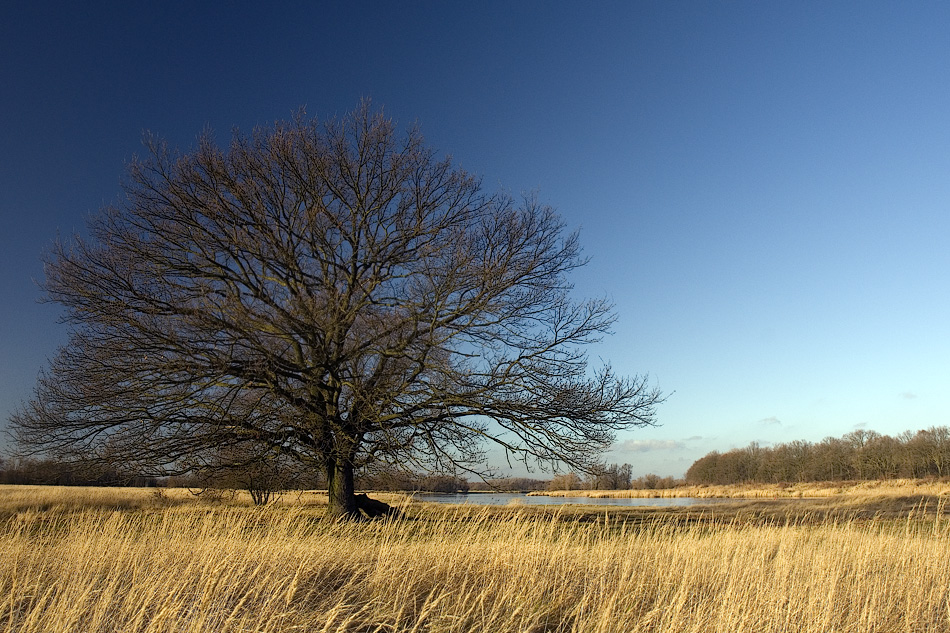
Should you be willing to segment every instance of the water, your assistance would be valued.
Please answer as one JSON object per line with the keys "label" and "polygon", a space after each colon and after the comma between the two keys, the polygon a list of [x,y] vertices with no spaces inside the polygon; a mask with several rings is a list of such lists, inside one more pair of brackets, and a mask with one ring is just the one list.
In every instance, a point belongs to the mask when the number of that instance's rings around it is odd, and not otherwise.
{"label": "water", "polygon": [[419,501],[452,504],[491,505],[552,505],[573,504],[611,506],[649,506],[660,507],[701,505],[742,501],[740,499],[679,497],[681,498],[593,498],[584,496],[570,497],[531,496],[521,493],[482,493],[462,494],[416,493],[413,497]]}

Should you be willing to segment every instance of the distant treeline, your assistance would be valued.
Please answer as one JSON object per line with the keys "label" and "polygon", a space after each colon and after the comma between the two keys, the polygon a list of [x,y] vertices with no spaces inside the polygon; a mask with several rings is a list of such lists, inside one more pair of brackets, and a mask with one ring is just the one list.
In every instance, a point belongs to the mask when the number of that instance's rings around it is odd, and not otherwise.
{"label": "distant treeline", "polygon": [[11,459],[0,458],[0,484],[64,485],[69,486],[125,486],[148,487],[158,486],[163,482],[157,478],[138,475],[117,468],[66,463],[52,459],[31,459],[27,458]]}
{"label": "distant treeline", "polygon": [[858,430],[837,438],[829,437],[817,443],[798,441],[766,447],[753,443],[746,447],[722,453],[714,451],[696,461],[686,473],[686,483],[691,484],[769,483],[940,477],[950,476],[950,428],[941,426],[915,432],[906,431],[894,437],[866,430]]}
{"label": "distant treeline", "polygon": [[358,475],[356,483],[359,488],[366,490],[401,492],[411,491],[445,493],[460,493],[492,491],[513,492],[524,492],[544,489],[547,485],[547,480],[519,477],[514,477],[472,481],[462,477],[443,474],[423,474],[402,470],[388,470],[371,474],[363,473]]}
{"label": "distant treeline", "polygon": [[556,476],[545,484],[546,490],[614,490],[637,489],[667,489],[682,485],[684,481],[670,477],[663,477],[653,474],[649,474],[633,479],[632,474],[632,466],[628,464],[604,464],[597,472],[583,477],[572,472]]}
{"label": "distant treeline", "polygon": [[[159,477],[139,475],[116,467],[59,461],[55,459],[19,458],[0,458],[0,484],[86,486],[110,486],[220,488],[287,490],[298,489],[321,489],[327,486],[322,473],[304,473],[301,469],[264,467],[260,465],[220,468],[211,471],[168,477]],[[358,473],[355,482],[359,489],[385,491],[416,491],[449,493],[492,490],[507,491],[527,491],[544,489],[549,481],[529,478],[504,478],[473,482],[452,475],[424,474],[395,469],[377,470]]]}
{"label": "distant treeline", "polygon": [[[604,464],[594,473],[583,476],[572,472],[545,479],[517,477],[470,481],[463,477],[444,474],[422,474],[394,467],[365,470],[357,474],[355,485],[361,490],[458,493],[490,491],[661,489],[690,484],[772,483],[939,477],[950,477],[950,427],[940,426],[915,432],[906,431],[894,437],[866,430],[858,430],[837,438],[829,437],[819,442],[795,441],[764,448],[757,443],[722,453],[713,451],[693,463],[683,480],[649,474],[633,479],[631,464]],[[0,459],[0,484],[82,485],[105,486],[157,486],[203,488],[236,488],[257,491],[326,488],[326,482],[320,473],[292,469],[276,464],[223,468],[176,477],[159,478],[132,473],[117,467],[92,467],[44,459]]]}
{"label": "distant treeline", "polygon": [[[240,467],[217,468],[208,472],[197,472],[182,476],[160,477],[139,475],[116,467],[62,462],[54,459],[10,458],[5,460],[0,457],[0,484],[100,486],[181,487],[208,489],[223,488],[246,489],[254,491],[306,489],[321,489],[327,486],[321,473],[305,472],[298,468],[287,468],[288,464],[247,465]],[[652,489],[671,488],[681,484],[682,480],[650,474],[633,479],[631,465],[605,464],[595,473],[582,476],[572,472],[545,479],[525,477],[510,477],[470,481],[463,477],[444,474],[423,474],[393,467],[359,471],[355,482],[358,489],[381,491],[459,493],[492,491],[509,492],[525,492],[543,490],[569,490]]]}

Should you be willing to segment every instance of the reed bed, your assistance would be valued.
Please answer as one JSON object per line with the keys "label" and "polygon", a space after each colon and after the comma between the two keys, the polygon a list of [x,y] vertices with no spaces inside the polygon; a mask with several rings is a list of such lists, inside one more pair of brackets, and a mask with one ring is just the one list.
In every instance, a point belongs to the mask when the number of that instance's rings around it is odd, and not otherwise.
{"label": "reed bed", "polygon": [[945,497],[950,496],[950,481],[922,479],[894,479],[885,480],[830,482],[809,482],[790,484],[689,485],[668,489],[588,490],[537,491],[528,494],[561,497],[584,496],[594,498],[729,498],[756,499],[817,498],[848,496],[908,496]]}
{"label": "reed bed", "polygon": [[319,506],[301,504],[254,508],[239,504],[155,503],[132,507],[95,505],[10,509],[0,523],[0,632],[275,632],[280,631],[377,632],[652,632],[933,631],[950,629],[950,525],[940,512],[919,512],[898,520],[729,522],[687,521],[660,513],[631,522],[603,510],[586,513],[410,504],[403,519],[364,523],[326,521]]}

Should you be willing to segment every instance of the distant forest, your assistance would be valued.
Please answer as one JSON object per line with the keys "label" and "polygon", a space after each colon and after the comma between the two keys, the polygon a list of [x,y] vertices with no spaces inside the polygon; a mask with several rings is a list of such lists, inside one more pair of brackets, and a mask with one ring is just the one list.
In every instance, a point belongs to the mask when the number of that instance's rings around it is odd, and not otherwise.
{"label": "distant forest", "polygon": [[[0,484],[91,486],[183,487],[201,489],[227,488],[264,490],[322,489],[326,487],[326,480],[321,473],[305,472],[286,463],[277,468],[250,467],[218,469],[212,472],[197,472],[183,476],[163,477],[143,476],[118,468],[96,465],[63,462],[55,459],[17,458],[0,459]],[[544,489],[550,481],[517,477],[471,482],[463,478],[446,475],[415,473],[400,469],[377,469],[372,472],[360,472],[356,482],[359,489],[382,491],[418,491],[452,493],[484,490],[525,491]]]}
{"label": "distant forest", "polygon": [[829,437],[817,443],[798,441],[766,447],[753,443],[746,447],[722,453],[714,451],[696,461],[688,470],[685,478],[687,484],[771,483],[939,477],[950,476],[950,428],[941,426],[915,432],[906,431],[894,437],[867,430],[857,430],[838,438]]}
{"label": "distant forest", "polygon": [[[837,438],[829,437],[819,442],[796,441],[764,447],[754,442],[747,447],[723,452],[713,451],[694,462],[683,480],[649,474],[634,479],[631,465],[604,464],[598,473],[583,476],[570,472],[546,480],[517,477],[472,482],[452,475],[420,474],[392,467],[357,473],[356,485],[361,490],[445,492],[560,490],[661,489],[683,485],[757,483],[779,483],[907,478],[950,477],[950,427],[940,426],[914,432],[906,431],[894,437],[867,430],[858,430]],[[265,469],[226,469],[180,477],[162,478],[146,477],[111,468],[89,468],[48,459],[14,459],[0,460],[0,484],[37,484],[127,486],[158,486],[204,488],[236,488],[278,490],[325,488],[326,482],[322,476],[283,464]]]}
{"label": "distant forest", "polygon": [[[228,488],[258,490],[324,489],[327,483],[321,473],[305,472],[286,463],[277,468],[248,467],[219,469],[210,472],[160,478],[138,475],[117,468],[67,463],[52,459],[10,458],[5,460],[0,457],[0,484],[66,485],[71,486],[102,486],[183,487],[201,489]],[[650,474],[633,480],[631,465],[604,464],[597,473],[582,477],[572,472],[555,476],[552,480],[523,477],[512,477],[470,481],[464,478],[445,474],[423,474],[393,467],[358,472],[355,485],[361,490],[454,493],[483,492],[487,491],[520,492],[543,490],[655,488],[671,488],[683,482],[669,477],[663,478]]]}

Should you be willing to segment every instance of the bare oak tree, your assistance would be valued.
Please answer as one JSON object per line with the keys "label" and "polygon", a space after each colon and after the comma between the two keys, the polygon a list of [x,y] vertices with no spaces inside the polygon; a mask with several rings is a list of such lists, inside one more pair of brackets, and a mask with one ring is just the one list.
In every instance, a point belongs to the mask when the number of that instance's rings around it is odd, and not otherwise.
{"label": "bare oak tree", "polygon": [[642,376],[616,377],[609,368],[589,369],[584,347],[604,335],[616,317],[605,300],[573,301],[568,275],[583,263],[576,233],[567,232],[557,214],[535,200],[485,194],[479,181],[429,149],[415,129],[399,135],[392,122],[365,104],[343,119],[322,123],[302,117],[235,137],[225,150],[205,135],[192,153],[172,153],[161,141],[148,140],[149,158],[131,163],[122,205],[105,209],[90,222],[90,237],[57,244],[45,260],[48,299],[64,305],[71,338],[39,379],[33,399],[14,414],[12,423],[21,444],[63,454],[93,454],[166,474],[182,470],[207,451],[252,443],[326,472],[331,515],[357,515],[353,469],[380,460],[433,470],[447,469],[483,472],[485,441],[494,442],[512,458],[540,464],[560,462],[581,470],[595,465],[617,430],[652,424],[661,394]]}

